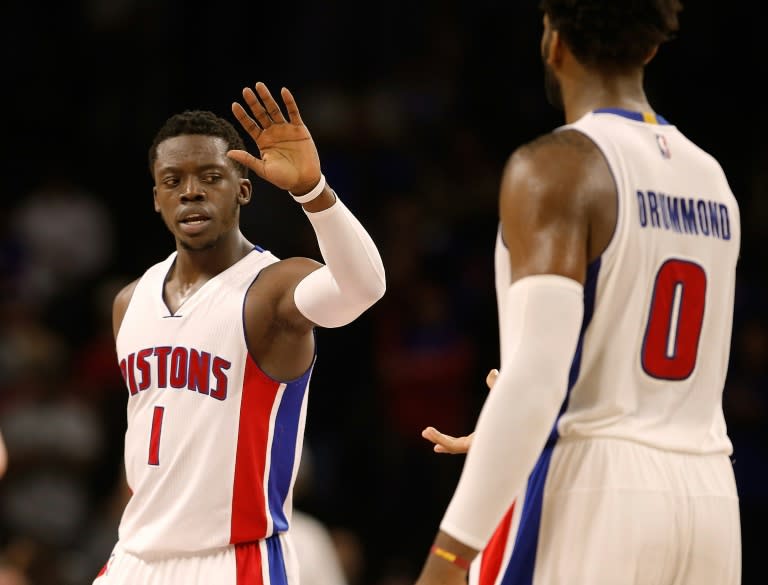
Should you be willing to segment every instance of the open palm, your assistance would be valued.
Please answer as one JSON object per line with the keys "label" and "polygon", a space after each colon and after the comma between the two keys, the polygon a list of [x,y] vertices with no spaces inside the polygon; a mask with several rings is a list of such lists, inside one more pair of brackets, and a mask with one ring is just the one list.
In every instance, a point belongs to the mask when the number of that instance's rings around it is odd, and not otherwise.
{"label": "open palm", "polygon": [[281,96],[285,105],[287,118],[265,84],[258,81],[253,88],[243,88],[243,96],[251,114],[238,101],[232,104],[233,113],[244,129],[254,141],[259,151],[258,157],[244,150],[230,150],[228,156],[250,168],[260,177],[280,188],[295,193],[303,193],[309,191],[318,183],[321,174],[319,156],[314,142],[308,129],[304,124],[294,97],[287,88],[281,88]]}
{"label": "open palm", "polygon": [[[422,437],[434,443],[433,450],[438,453],[459,454],[463,454],[467,453],[472,443],[474,432],[466,436],[455,437],[450,435],[445,434],[430,426],[425,428],[422,432]],[[490,391],[494,385],[499,373],[497,369],[491,369],[486,378],[486,383]]]}

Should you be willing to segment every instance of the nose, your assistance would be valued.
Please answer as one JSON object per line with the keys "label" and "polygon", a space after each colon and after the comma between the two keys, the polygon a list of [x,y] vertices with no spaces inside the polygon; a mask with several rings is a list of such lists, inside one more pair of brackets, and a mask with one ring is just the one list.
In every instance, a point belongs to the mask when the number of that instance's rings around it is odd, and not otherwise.
{"label": "nose", "polygon": [[206,193],[201,183],[191,176],[184,184],[181,194],[181,201],[203,201],[206,197]]}

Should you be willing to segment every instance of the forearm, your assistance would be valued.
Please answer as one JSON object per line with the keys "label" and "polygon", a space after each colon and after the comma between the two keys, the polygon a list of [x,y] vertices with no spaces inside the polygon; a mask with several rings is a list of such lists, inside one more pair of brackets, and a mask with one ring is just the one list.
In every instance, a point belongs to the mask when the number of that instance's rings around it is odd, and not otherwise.
{"label": "forearm", "polygon": [[317,212],[307,211],[308,204],[304,204],[304,211],[313,227],[325,265],[307,276],[297,285],[294,295],[295,303],[300,312],[311,321],[323,327],[338,327],[351,322],[383,296],[386,287],[385,272],[379,251],[368,233],[358,220],[337,197],[335,202],[329,207]]}
{"label": "forearm", "polygon": [[583,317],[583,292],[580,284],[564,277],[548,275],[523,278],[511,286],[506,293],[508,323],[500,324],[510,328],[505,334],[507,355],[503,355],[500,373],[481,411],[473,439],[458,485],[441,524],[441,530],[473,549],[483,549],[503,515],[522,488],[543,448],[565,398],[570,368],[575,351]]}
{"label": "forearm", "polygon": [[[450,583],[454,581],[457,575],[464,575],[468,570],[471,563],[480,551],[464,544],[441,530],[437,535],[424,565],[420,576],[419,583]],[[460,581],[467,582],[463,576]]]}

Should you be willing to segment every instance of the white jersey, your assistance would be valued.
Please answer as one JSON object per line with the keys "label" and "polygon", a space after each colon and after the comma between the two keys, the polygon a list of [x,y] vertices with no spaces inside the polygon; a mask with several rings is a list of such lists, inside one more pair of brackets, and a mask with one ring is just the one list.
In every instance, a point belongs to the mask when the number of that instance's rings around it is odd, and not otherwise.
{"label": "white jersey", "polygon": [[136,556],[148,558],[210,550],[232,544],[257,541],[287,530],[291,518],[292,490],[300,457],[305,422],[307,393],[312,368],[295,381],[281,382],[269,378],[250,357],[246,344],[243,316],[245,294],[261,270],[279,259],[258,247],[235,264],[211,279],[172,313],[163,300],[164,283],[177,253],[148,269],[137,284],[116,339],[118,360],[128,389],[127,428],[125,439],[125,462],[127,479],[132,495],[119,524],[120,547]]}
{"label": "white jersey", "polygon": [[[587,135],[600,148],[615,179],[618,193],[617,225],[608,248],[589,268],[584,290],[584,321],[569,381],[570,390],[552,437],[608,437],[628,439],[663,449],[694,453],[730,453],[732,446],[727,435],[722,408],[722,393],[728,365],[734,301],[735,274],[740,244],[739,208],[719,163],[664,120],[622,110],[597,110],[560,129],[575,129]],[[508,289],[510,278],[507,254],[499,237],[496,254],[496,291]],[[499,305],[499,319],[505,319],[504,306]]]}
{"label": "white jersey", "polygon": [[[616,228],[606,251],[588,267],[584,291],[584,319],[569,378],[568,392],[548,442],[523,489],[472,566],[470,585],[569,583],[740,583],[740,538],[738,498],[729,455],[732,451],[722,411],[722,395],[728,364],[734,303],[735,273],[740,244],[739,209],[719,164],[660,117],[621,110],[597,110],[558,130],[575,129],[590,137],[603,153],[616,182],[618,199]],[[508,254],[499,229],[496,242],[495,269],[499,321],[509,320],[505,299],[512,278]],[[500,337],[502,354],[508,341]]]}

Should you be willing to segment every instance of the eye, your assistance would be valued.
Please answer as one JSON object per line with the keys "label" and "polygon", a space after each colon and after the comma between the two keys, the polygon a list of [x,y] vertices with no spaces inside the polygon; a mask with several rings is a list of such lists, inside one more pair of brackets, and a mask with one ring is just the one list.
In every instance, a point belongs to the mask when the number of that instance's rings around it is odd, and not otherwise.
{"label": "eye", "polygon": [[218,182],[222,180],[222,175],[221,175],[217,173],[211,173],[204,176],[204,181],[207,183],[213,184]]}
{"label": "eye", "polygon": [[179,179],[176,177],[164,177],[161,182],[162,186],[166,187],[167,188],[173,188],[179,185]]}

